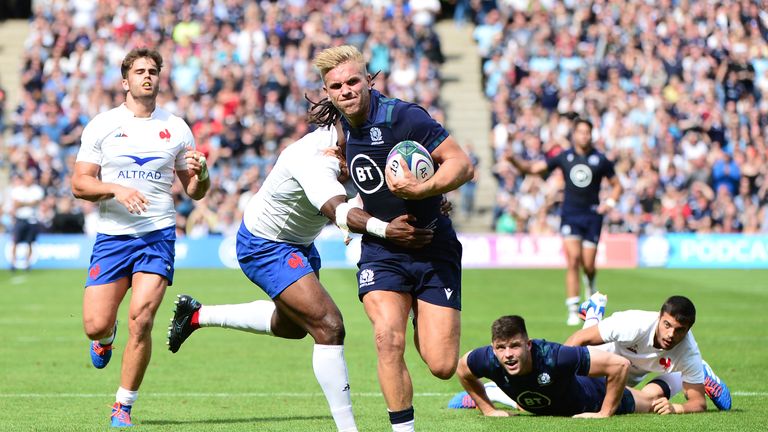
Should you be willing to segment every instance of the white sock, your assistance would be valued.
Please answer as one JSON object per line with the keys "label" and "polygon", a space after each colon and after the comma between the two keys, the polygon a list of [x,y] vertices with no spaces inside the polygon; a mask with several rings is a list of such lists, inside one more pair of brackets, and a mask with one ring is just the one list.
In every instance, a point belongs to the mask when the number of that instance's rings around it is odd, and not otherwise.
{"label": "white sock", "polygon": [[117,322],[115,322],[115,323],[112,328],[114,328],[112,332],[108,337],[100,339],[98,341],[101,346],[111,345],[114,341],[116,335],[115,328],[117,326]]}
{"label": "white sock", "polygon": [[587,292],[585,296],[587,299],[593,295],[597,290],[596,289],[596,282],[595,284],[596,274],[591,280],[585,273],[584,277],[585,287],[586,285]]}
{"label": "white sock", "polygon": [[138,390],[132,391],[126,389],[122,387],[119,387],[116,393],[116,401],[122,405],[127,406],[132,406],[136,402],[138,395]]}
{"label": "white sock", "polygon": [[578,312],[579,303],[580,299],[579,296],[574,296],[572,297],[568,297],[565,302],[569,312],[574,314]]}
{"label": "white sock", "polygon": [[392,428],[393,432],[414,432],[415,430],[415,420],[411,420],[403,423],[393,424],[392,423]]}
{"label": "white sock", "polygon": [[505,393],[493,382],[488,382],[484,384],[486,392],[489,398],[493,402],[497,402],[511,407],[516,409],[519,407],[513,399],[512,399]]}
{"label": "white sock", "polygon": [[347,368],[344,356],[344,345],[327,345],[315,344],[313,354],[313,368],[316,378],[322,389],[328,402],[334,420],[339,431],[357,431],[352,409],[350,389]]}
{"label": "white sock", "polygon": [[249,303],[226,305],[203,305],[199,311],[198,320],[200,327],[207,327],[216,326],[226,328],[235,329],[258,334],[271,334],[271,320],[276,307],[273,302],[261,300]]}

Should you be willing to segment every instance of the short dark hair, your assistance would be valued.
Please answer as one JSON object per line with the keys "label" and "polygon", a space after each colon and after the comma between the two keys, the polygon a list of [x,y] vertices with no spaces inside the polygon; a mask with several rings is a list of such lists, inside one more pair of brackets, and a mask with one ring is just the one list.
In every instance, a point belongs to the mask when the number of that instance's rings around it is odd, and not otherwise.
{"label": "short dark hair", "polygon": [[155,50],[147,48],[134,48],[124,58],[121,65],[121,73],[123,79],[127,78],[128,72],[132,67],[135,61],[140,58],[149,58],[153,60],[159,72],[162,68],[163,64],[163,59],[159,52]]}
{"label": "short dark hair", "polygon": [[660,311],[660,315],[664,313],[668,314],[681,324],[691,328],[695,322],[696,314],[696,310],[694,305],[688,297],[680,296],[670,296],[662,306]]}
{"label": "short dark hair", "polygon": [[491,328],[492,334],[492,340],[507,340],[519,335],[524,336],[527,340],[528,336],[524,319],[521,316],[515,315],[510,316],[503,316],[494,321]]}
{"label": "short dark hair", "polygon": [[576,117],[574,120],[574,130],[580,124],[586,124],[590,129],[590,133],[593,129],[593,125],[591,121],[583,117]]}

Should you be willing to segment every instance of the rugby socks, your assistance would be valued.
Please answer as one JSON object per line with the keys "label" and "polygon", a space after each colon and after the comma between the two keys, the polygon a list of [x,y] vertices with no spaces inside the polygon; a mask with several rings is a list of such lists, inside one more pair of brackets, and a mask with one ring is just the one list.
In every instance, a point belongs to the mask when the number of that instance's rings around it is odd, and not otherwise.
{"label": "rugby socks", "polygon": [[578,309],[580,300],[580,296],[574,296],[572,297],[568,297],[565,301],[565,303],[569,312],[569,313],[576,314],[578,313]]}
{"label": "rugby socks", "polygon": [[138,395],[138,391],[131,391],[126,389],[120,386],[116,393],[116,402],[120,403],[121,405],[130,407],[136,402]]}
{"label": "rugby socks", "polygon": [[389,411],[389,417],[393,432],[414,432],[415,430],[414,408],[412,406],[404,410],[398,411]]}
{"label": "rugby socks", "polygon": [[585,296],[587,300],[588,299],[597,291],[595,282],[596,276],[594,273],[591,279],[588,275],[584,274],[583,276],[583,280],[586,290]]}
{"label": "rugby socks", "polygon": [[495,382],[491,381],[484,384],[485,390],[488,397],[492,402],[500,403],[513,408],[518,409],[518,406],[514,400],[510,398],[507,394],[502,391]]}
{"label": "rugby socks", "polygon": [[357,431],[356,425],[353,414],[347,368],[344,356],[344,345],[327,345],[315,344],[313,354],[313,368],[316,378],[322,389],[328,402],[334,420],[339,431]]}
{"label": "rugby socks", "polygon": [[226,305],[203,305],[198,312],[197,320],[200,327],[220,327],[233,329],[260,334],[271,334],[271,322],[273,314],[275,310],[275,304],[270,301],[259,300],[250,303]]}
{"label": "rugby socks", "polygon": [[113,327],[112,326],[113,330],[112,334],[105,338],[100,339],[99,338],[98,343],[103,347],[111,345],[114,341],[116,334],[114,330],[116,326],[117,322]]}

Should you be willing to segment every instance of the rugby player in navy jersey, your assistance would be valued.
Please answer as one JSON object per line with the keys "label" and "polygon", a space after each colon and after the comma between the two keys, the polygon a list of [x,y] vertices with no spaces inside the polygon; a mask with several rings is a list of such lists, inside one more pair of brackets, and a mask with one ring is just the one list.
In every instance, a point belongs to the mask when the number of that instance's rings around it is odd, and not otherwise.
{"label": "rugby player in navy jersey", "polygon": [[[458,188],[473,177],[473,167],[469,158],[447,131],[418,105],[386,97],[372,88],[372,77],[368,74],[362,54],[355,47],[346,45],[327,49],[315,56],[314,65],[320,72],[331,108],[340,118],[346,138],[345,154],[351,176],[364,204],[364,210],[380,220],[387,221],[404,214],[416,216],[415,226],[434,230],[434,238],[428,246],[415,250],[393,245],[374,233],[363,235],[358,275],[359,296],[372,323],[378,356],[378,377],[386,402],[393,431],[413,431],[414,424],[412,383],[403,357],[409,311],[413,310],[416,348],[434,376],[449,379],[456,371],[459,349],[461,294],[461,247],[449,218],[440,212],[441,194]],[[426,148],[439,168],[433,177],[421,184],[407,169],[403,177],[395,178],[385,168],[387,155],[393,146],[402,140],[415,140]],[[338,220],[345,220],[349,206],[339,205],[336,211]]]}
{"label": "rugby player in navy jersey", "polygon": [[[595,286],[597,245],[599,240],[603,221],[603,215],[615,207],[622,192],[622,187],[614,172],[614,164],[602,153],[593,147],[591,136],[593,127],[590,121],[578,117],[574,123],[574,130],[572,134],[572,147],[544,160],[527,161],[514,154],[508,154],[507,158],[517,169],[526,174],[543,174],[558,168],[562,170],[565,183],[564,201],[561,210],[561,231],[567,264],[566,279],[566,305],[568,309],[567,325],[576,325],[580,323],[578,312],[580,300],[579,277],[580,267],[584,272],[587,288],[584,298],[588,299],[596,290]],[[600,189],[603,178],[608,180],[612,188],[607,199],[600,203]]]}
{"label": "rugby player in navy jersey", "polygon": [[489,378],[522,409],[536,415],[567,416],[586,418],[597,418],[630,413],[647,413],[651,411],[651,400],[637,390],[625,387],[630,365],[629,359],[592,347],[571,347],[539,339],[529,339],[523,318],[519,316],[503,316],[492,324],[492,344],[472,350],[460,358],[457,374],[462,385],[476,403],[478,409],[486,416],[509,416],[511,412],[496,409],[487,395],[485,387],[479,378]]}

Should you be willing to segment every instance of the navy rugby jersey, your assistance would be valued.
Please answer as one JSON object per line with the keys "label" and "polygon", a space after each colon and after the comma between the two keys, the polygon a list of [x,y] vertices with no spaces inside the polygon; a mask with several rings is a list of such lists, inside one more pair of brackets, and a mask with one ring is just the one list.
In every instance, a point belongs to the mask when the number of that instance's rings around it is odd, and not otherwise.
{"label": "navy rugby jersey", "polygon": [[593,149],[586,155],[580,155],[572,148],[561,152],[557,155],[546,160],[548,170],[551,171],[558,167],[562,170],[566,184],[564,201],[562,206],[564,211],[595,212],[599,204],[599,195],[602,178],[611,178],[615,177],[614,164],[598,151]]}
{"label": "navy rugby jersey", "polygon": [[[388,188],[384,176],[387,156],[394,145],[404,140],[411,140],[421,143],[431,154],[448,136],[448,132],[422,108],[415,104],[384,96],[376,90],[372,90],[369,115],[365,123],[357,128],[350,127],[349,123],[342,116],[342,124],[346,137],[346,156],[351,178],[360,194],[366,211],[377,218],[388,221],[406,213],[414,215],[418,220],[413,224],[418,227],[425,227],[435,230],[435,240],[445,236],[455,238],[450,219],[440,214],[441,195],[435,196],[420,200],[404,200],[395,196]],[[363,240],[387,244],[367,234]]]}
{"label": "navy rugby jersey", "polygon": [[560,416],[570,416],[584,412],[598,412],[605,396],[606,384],[605,378],[593,378],[587,376],[590,368],[590,356],[587,347],[572,347],[533,338],[531,349],[533,370],[525,376],[510,376],[494,354],[492,345],[473,350],[469,355],[467,361],[470,370],[475,377],[492,379],[502,391],[518,403],[520,407],[533,414]]}

